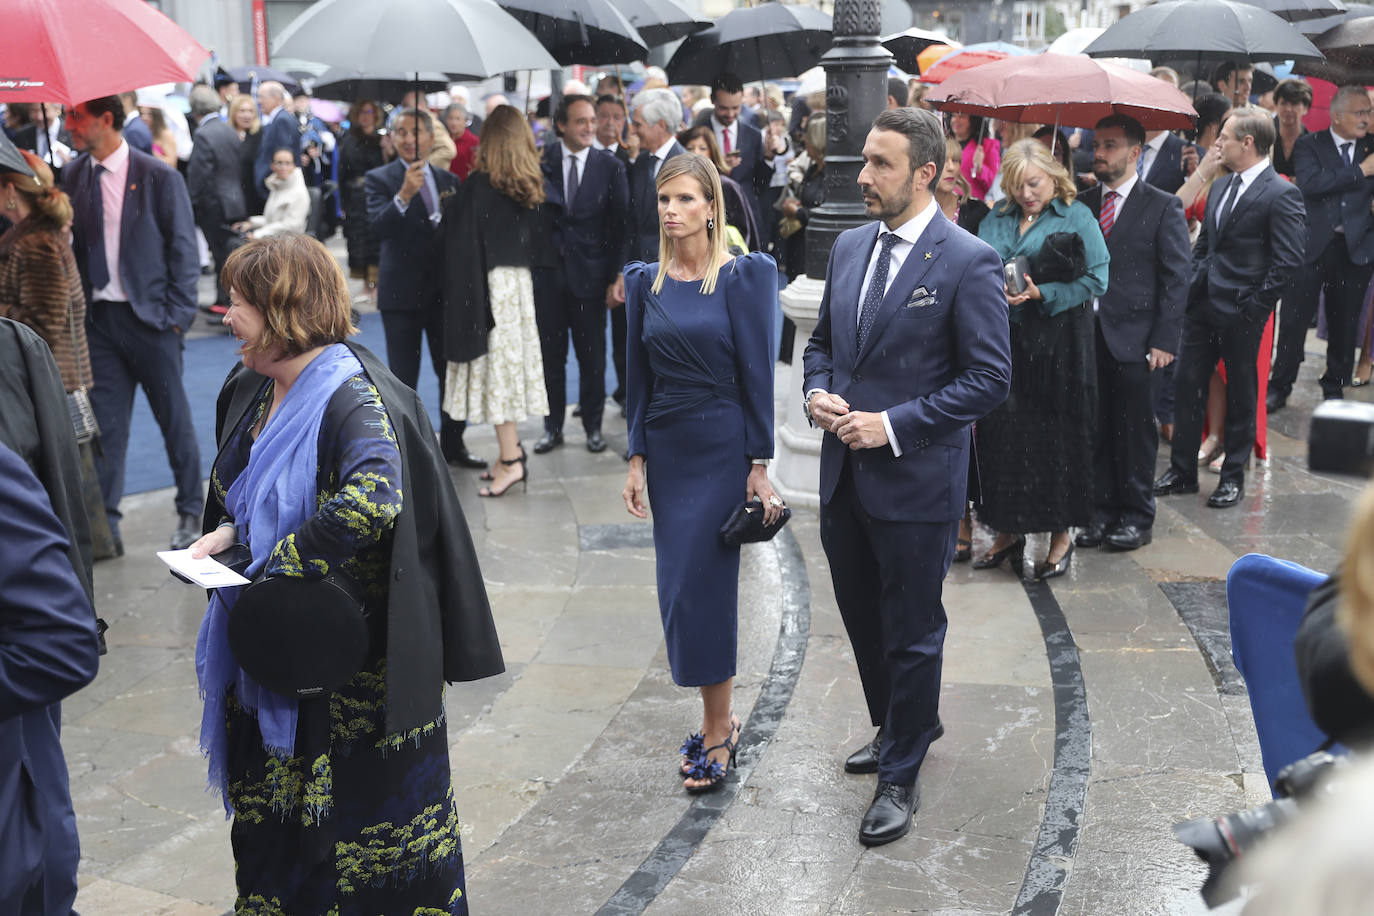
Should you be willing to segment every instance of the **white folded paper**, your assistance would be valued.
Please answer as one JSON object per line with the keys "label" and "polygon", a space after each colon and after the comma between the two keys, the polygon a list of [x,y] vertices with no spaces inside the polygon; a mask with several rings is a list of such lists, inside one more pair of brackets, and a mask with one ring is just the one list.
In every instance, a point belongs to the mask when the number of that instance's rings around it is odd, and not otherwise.
{"label": "white folded paper", "polygon": [[156,555],[171,568],[196,584],[206,588],[215,588],[250,584],[250,580],[208,556],[198,559],[192,557],[192,550],[188,549],[160,551]]}

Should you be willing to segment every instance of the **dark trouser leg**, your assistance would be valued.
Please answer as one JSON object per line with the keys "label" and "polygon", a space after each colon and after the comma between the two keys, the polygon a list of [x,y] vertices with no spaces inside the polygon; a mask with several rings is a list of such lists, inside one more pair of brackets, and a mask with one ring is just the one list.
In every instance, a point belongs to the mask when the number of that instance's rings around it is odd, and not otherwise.
{"label": "dark trouser leg", "polygon": [[126,350],[128,343],[125,325],[119,320],[118,309],[130,309],[126,304],[92,302],[87,333],[94,384],[90,391],[92,407],[101,430],[100,444],[96,465],[107,517],[112,534],[118,539],[121,515],[118,508],[124,489],[125,465],[136,382]]}
{"label": "dark trouser leg", "polygon": [[133,323],[130,336],[138,342],[131,369],[146,395],[152,412],[161,430],[166,452],[176,485],[175,505],[178,514],[200,516],[205,508],[200,453],[193,426],[189,402],[182,377],[184,341],[182,335],[172,330],[157,331],[141,323],[129,309],[128,320]]}
{"label": "dark trouser leg", "polygon": [[600,432],[605,399],[605,344],[606,312],[603,300],[596,297],[582,298],[570,296],[567,300],[569,326],[571,331],[573,347],[579,363],[579,399],[584,430],[589,433]]}
{"label": "dark trouser leg", "polygon": [[381,312],[385,341],[388,368],[402,383],[414,389],[418,382],[422,336],[424,329],[424,314],[418,310],[386,310]]}
{"label": "dark trouser leg", "polygon": [[[442,406],[444,397],[447,369],[447,362],[444,357],[444,347],[443,314],[442,309],[437,307],[421,311],[424,333],[428,346],[432,366],[437,376],[440,402]],[[446,459],[453,459],[463,447],[463,438],[467,422],[452,419],[441,411],[440,434],[441,450]]]}
{"label": "dark trouser leg", "polygon": [[1153,373],[1151,381],[1154,415],[1160,424],[1175,423],[1176,373],[1177,360],[1169,365]]}
{"label": "dark trouser leg", "polygon": [[[1327,257],[1324,253],[1315,263],[1302,265],[1292,276],[1283,294],[1279,317],[1276,354],[1270,373],[1268,390],[1272,394],[1286,398],[1291,392],[1303,361],[1306,338],[1316,312],[1323,279],[1323,263]],[[1333,311],[1332,304],[1328,302],[1328,321]]]}
{"label": "dark trouser leg", "polygon": [[233,235],[227,228],[219,224],[206,224],[201,227],[212,256],[215,272],[216,296],[215,303],[228,306],[229,300],[228,294],[222,284],[221,275],[224,263],[230,252],[230,241]]}
{"label": "dark trouser leg", "polygon": [[[1258,386],[1257,367],[1258,346],[1263,333],[1265,321],[1253,321],[1246,318],[1221,331],[1219,336],[1221,357],[1226,367],[1226,395],[1227,411],[1224,432],[1225,459],[1220,474],[1220,481],[1243,484],[1245,464],[1254,448],[1256,429],[1256,411]],[[1199,443],[1193,443],[1195,451]]]}
{"label": "dark trouser leg", "polygon": [[1144,360],[1118,361],[1110,354],[1099,327],[1096,344],[1099,386],[1098,445],[1095,451],[1095,471],[1099,496],[1096,515],[1098,521],[1109,525],[1117,520],[1144,529],[1152,527],[1155,515],[1155,504],[1152,485],[1158,448],[1158,434],[1153,417],[1152,374]]}
{"label": "dark trouser leg", "polygon": [[569,330],[569,313],[574,301],[559,271],[556,277],[549,271],[545,282],[536,286],[535,307],[549,412],[544,421],[545,431],[561,434],[566,413],[566,370]]}
{"label": "dark trouser leg", "polygon": [[1116,401],[1116,362],[1109,351],[1101,330],[1100,319],[1095,318],[1096,334],[1096,357],[1098,384],[1098,424],[1094,448],[1094,522],[1108,529],[1117,523],[1120,517],[1116,454],[1124,432],[1120,408]]}
{"label": "dark trouser leg", "polygon": [[613,397],[620,403],[624,404],[626,379],[626,352],[627,330],[625,311],[625,307],[622,305],[610,310],[612,335],[612,354],[617,380],[617,388]]}
{"label": "dark trouser leg", "polygon": [[1323,391],[1327,397],[1340,397],[1342,388],[1350,385],[1353,371],[1358,322],[1363,302],[1363,296],[1374,266],[1353,264],[1343,243],[1331,246],[1337,250],[1322,274],[1327,278],[1326,293],[1326,308],[1328,332],[1327,361],[1326,371],[1320,380]]}
{"label": "dark trouser leg", "polygon": [[[1207,324],[1191,315],[1185,315],[1178,358],[1175,363],[1176,424],[1172,443],[1170,467],[1186,481],[1197,482],[1197,454],[1201,441],[1209,382],[1220,354],[1220,347],[1216,332]],[[1250,376],[1254,376],[1253,359]]]}

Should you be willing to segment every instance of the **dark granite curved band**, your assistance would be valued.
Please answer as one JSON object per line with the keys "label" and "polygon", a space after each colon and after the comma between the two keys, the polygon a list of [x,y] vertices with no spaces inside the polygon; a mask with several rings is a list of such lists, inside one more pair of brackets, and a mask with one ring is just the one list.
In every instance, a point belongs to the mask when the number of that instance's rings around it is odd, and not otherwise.
{"label": "dark granite curved band", "polygon": [[1055,707],[1056,738],[1054,760],[1040,829],[1011,916],[1053,916],[1058,912],[1071,869],[1079,835],[1091,760],[1091,725],[1079,655],[1066,619],[1048,583],[1023,579],[1023,586],[1039,622],[1049,664]]}
{"label": "dark granite curved band", "polygon": [[715,792],[697,796],[678,822],[598,912],[596,916],[639,916],[693,855],[702,839],[738,794],[762,752],[775,735],[792,696],[803,663],[810,627],[810,588],[804,559],[799,544],[791,530],[784,529],[776,539],[782,587],[782,610],[779,634],[769,672],[747,720],[738,753],[736,775]]}

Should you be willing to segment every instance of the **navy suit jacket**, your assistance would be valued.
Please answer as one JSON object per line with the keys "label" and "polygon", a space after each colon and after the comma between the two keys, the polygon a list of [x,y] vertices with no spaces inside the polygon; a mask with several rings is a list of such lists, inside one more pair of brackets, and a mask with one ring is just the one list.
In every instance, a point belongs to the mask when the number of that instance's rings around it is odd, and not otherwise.
{"label": "navy suit jacket", "polygon": [[[650,264],[659,260],[659,224],[653,151],[643,151],[630,167],[629,182],[631,209],[630,250],[628,261],[640,260]],[[669,159],[687,152],[680,144],[675,141],[668,154]]]}
{"label": "navy suit jacket", "polygon": [[1335,237],[1337,226],[1343,226],[1345,246],[1353,263],[1362,265],[1374,260],[1374,219],[1371,215],[1371,202],[1374,198],[1374,178],[1365,177],[1358,164],[1374,151],[1374,138],[1367,136],[1354,141],[1352,164],[1346,165],[1330,130],[1324,130],[1299,136],[1293,154],[1297,184],[1302,193],[1307,219],[1304,264],[1314,264]]}
{"label": "navy suit jacket", "polygon": [[123,127],[121,132],[130,147],[146,154],[152,155],[153,139],[149,128],[138,113],[134,112],[128,119]]}
{"label": "navy suit jacket", "polygon": [[[1108,289],[1098,298],[1097,319],[1111,356],[1121,363],[1141,362],[1152,347],[1175,355],[1178,351],[1188,286],[1189,233],[1180,198],[1142,181],[1136,182],[1124,204],[1119,207],[1113,228],[1106,241],[1110,259]],[[1099,218],[1104,190],[1101,183],[1078,197]]]}
{"label": "navy suit jacket", "polygon": [[1001,260],[990,246],[961,229],[938,212],[906,258],[883,299],[863,350],[856,350],[861,289],[879,229],[877,222],[845,231],[837,238],[831,251],[817,325],[804,353],[804,392],[819,388],[843,397],[854,411],[886,412],[902,454],[899,458],[890,446],[852,451],[831,432],[825,433],[821,452],[820,499],[827,505],[834,494],[847,459],[863,510],[881,520],[915,522],[948,522],[965,514],[971,425],[1006,400],[1011,380],[1010,336]]}
{"label": "navy suit jacket", "polygon": [[69,913],[76,894],[77,839],[66,764],[60,743],[60,701],[93,680],[98,668],[95,618],[86,595],[67,557],[68,537],[48,502],[43,486],[20,457],[0,443],[0,561],[0,721],[0,869],[0,910],[6,913],[30,912],[18,906],[25,893],[37,884],[42,913]]}
{"label": "navy suit jacket", "polygon": [[292,150],[293,160],[299,163],[301,151],[300,129],[298,119],[285,107],[273,111],[273,117],[263,125],[261,143],[258,149],[254,163],[254,178],[255,188],[260,198],[265,201],[269,193],[264,180],[271,174],[271,160],[275,150],[285,147]]}
{"label": "navy suit jacket", "polygon": [[1228,326],[1243,318],[1262,325],[1274,308],[1291,274],[1302,262],[1305,214],[1301,191],[1268,166],[1235,203],[1224,227],[1217,227],[1217,215],[1233,176],[1214,182],[1209,191],[1203,224],[1193,250],[1187,313],[1220,328]]}
{"label": "navy suit jacket", "polygon": [[[398,158],[389,163],[368,171],[364,177],[370,232],[380,243],[377,289],[379,310],[411,310],[442,307],[442,230],[429,219],[422,194],[417,192],[404,214],[397,208],[393,200],[404,182],[406,164]],[[442,209],[445,200],[457,191],[459,180],[453,173],[430,166],[439,194],[438,206]]]}
{"label": "navy suit jacket", "polygon": [[[119,267],[121,284],[137,318],[159,331],[174,327],[189,329],[195,317],[200,266],[192,207],[186,186],[179,172],[153,157],[130,148],[128,173],[121,220]],[[93,299],[88,270],[89,244],[81,211],[91,198],[92,156],[84,153],[63,170],[63,184],[77,213],[73,223],[73,246],[88,303]]]}
{"label": "navy suit jacket", "polygon": [[552,189],[549,203],[556,206],[555,243],[559,249],[568,288],[577,298],[601,300],[627,260],[629,252],[629,190],[624,166],[612,153],[589,148],[575,199],[569,203],[565,197],[565,168],[562,158],[563,144],[555,141],[545,147],[542,165],[547,185]]}
{"label": "navy suit jacket", "polygon": [[1150,164],[1150,170],[1145,182],[1171,194],[1177,191],[1183,185],[1185,178],[1182,171],[1182,151],[1187,144],[1175,134],[1168,133],[1154,162]]}

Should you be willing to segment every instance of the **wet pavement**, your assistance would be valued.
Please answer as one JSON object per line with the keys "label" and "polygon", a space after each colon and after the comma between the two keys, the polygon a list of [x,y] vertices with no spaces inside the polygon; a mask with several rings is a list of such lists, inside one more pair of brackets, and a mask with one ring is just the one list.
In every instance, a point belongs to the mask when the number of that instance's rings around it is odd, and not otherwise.
{"label": "wet pavement", "polygon": [[[1028,589],[1007,570],[952,569],[945,592],[949,623],[941,711],[947,734],[933,746],[921,775],[922,804],[909,837],[867,850],[855,838],[874,777],[844,775],[842,758],[871,735],[851,653],[833,599],[814,513],[799,510],[783,537],[745,550],[741,576],[737,710],[745,721],[745,746],[726,792],[693,801],[670,773],[676,747],[698,721],[699,702],[669,679],[656,607],[650,527],[627,516],[622,505],[624,424],[612,407],[607,416],[608,451],[589,455],[573,420],[565,447],[532,459],[529,492],[480,501],[474,472],[452,472],[478,548],[508,666],[503,676],[448,689],[449,735],[472,909],[477,914],[639,913],[822,914],[1181,914],[1205,912],[1197,892],[1205,872],[1169,830],[1178,820],[1236,810],[1268,798],[1247,700],[1213,665],[1185,619],[1213,618],[1224,598],[1223,578],[1236,557],[1256,550],[1326,570],[1335,564],[1357,482],[1309,473],[1302,440],[1319,367],[1309,358],[1298,394],[1271,425],[1272,459],[1254,469],[1238,509],[1207,510],[1202,495],[1162,499],[1152,545],[1131,554],[1078,551],[1067,577]],[[222,808],[205,790],[193,653],[203,593],[174,581],[155,557],[173,524],[167,490],[127,498],[124,538],[129,555],[97,566],[96,590],[111,644],[97,681],[65,703],[65,738],[82,846],[80,911],[86,916],[218,916],[233,904],[233,866]],[[496,452],[491,430],[472,429],[468,445],[489,457]],[[1042,537],[1032,539],[1028,561],[1047,550]],[[526,443],[538,436],[537,422],[520,430]]]}

